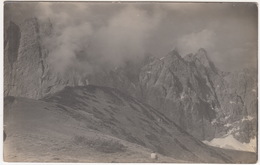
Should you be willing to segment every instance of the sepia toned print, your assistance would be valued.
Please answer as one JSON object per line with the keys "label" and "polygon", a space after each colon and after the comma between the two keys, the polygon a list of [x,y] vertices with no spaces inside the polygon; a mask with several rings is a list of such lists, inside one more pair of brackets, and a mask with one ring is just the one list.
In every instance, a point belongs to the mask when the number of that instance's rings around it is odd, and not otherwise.
{"label": "sepia toned print", "polygon": [[160,2],[17,2],[5,2],[4,7],[4,141],[4,162],[68,162],[141,163],[256,163],[257,159],[257,50],[257,21],[258,11],[256,3],[190,3]]}

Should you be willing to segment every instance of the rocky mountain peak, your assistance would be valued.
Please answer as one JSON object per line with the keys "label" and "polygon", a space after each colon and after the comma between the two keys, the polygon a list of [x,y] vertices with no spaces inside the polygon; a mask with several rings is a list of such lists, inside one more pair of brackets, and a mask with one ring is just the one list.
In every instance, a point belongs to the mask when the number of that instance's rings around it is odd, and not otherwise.
{"label": "rocky mountain peak", "polygon": [[53,29],[51,20],[49,18],[45,19],[41,19],[34,17],[30,17],[32,18],[29,18],[24,21],[19,25],[23,32],[25,33],[25,32],[32,35],[37,35],[39,37],[45,37],[49,36],[52,32]]}
{"label": "rocky mountain peak", "polygon": [[209,70],[215,73],[218,73],[217,69],[212,61],[208,55],[207,51],[203,48],[200,48],[194,56],[193,61],[194,59],[195,64],[199,67],[203,66]]}
{"label": "rocky mountain peak", "polygon": [[207,52],[204,48],[200,48],[198,51],[198,53],[203,55],[207,57],[208,59],[207,55],[208,57]]}
{"label": "rocky mountain peak", "polygon": [[174,49],[168,53],[167,57],[170,57],[174,59],[175,58],[177,58],[182,59],[182,58],[179,53],[176,49]]}
{"label": "rocky mountain peak", "polygon": [[210,67],[210,63],[212,63],[209,57],[208,58],[208,54],[207,52],[204,48],[200,48],[195,54],[191,53],[186,55],[185,57],[184,55],[184,60],[188,62],[194,62],[198,64],[198,65],[202,65],[206,67]]}
{"label": "rocky mountain peak", "polygon": [[160,57],[160,61],[162,61],[166,67],[172,67],[170,66],[175,65],[184,64],[185,63],[184,59],[180,56],[179,52],[175,49],[174,49],[171,51],[165,56],[161,58]]}
{"label": "rocky mountain peak", "polygon": [[37,34],[39,27],[39,22],[37,18],[33,17],[31,18],[29,18],[24,21],[20,26],[24,29],[30,30],[34,30]]}
{"label": "rocky mountain peak", "polygon": [[188,62],[190,62],[194,61],[194,54],[190,53],[191,54],[187,54],[186,57],[185,55],[183,59]]}
{"label": "rocky mountain peak", "polygon": [[207,51],[205,49],[201,48],[200,48],[195,55],[195,58],[200,61],[202,65],[207,66],[209,66],[209,62],[210,62],[209,58],[207,54]]}

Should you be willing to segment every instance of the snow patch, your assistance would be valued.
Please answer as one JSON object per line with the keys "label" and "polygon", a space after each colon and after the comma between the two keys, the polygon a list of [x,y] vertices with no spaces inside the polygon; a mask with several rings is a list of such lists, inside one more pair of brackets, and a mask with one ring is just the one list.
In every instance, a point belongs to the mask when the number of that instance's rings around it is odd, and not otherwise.
{"label": "snow patch", "polygon": [[235,104],[235,102],[233,101],[228,102],[231,104]]}
{"label": "snow patch", "polygon": [[252,138],[249,143],[244,143],[240,142],[233,137],[233,135],[229,135],[221,138],[215,138],[209,142],[210,141],[203,141],[204,143],[208,145],[217,147],[221,148],[237,150],[243,151],[256,152],[256,137]]}
{"label": "snow patch", "polygon": [[224,119],[227,120],[230,116],[229,114],[227,117],[226,115]]}
{"label": "snow patch", "polygon": [[162,57],[162,58],[159,59],[162,60],[166,57]]}
{"label": "snow patch", "polygon": [[216,119],[213,119],[211,122],[212,126],[213,125],[217,123]]}
{"label": "snow patch", "polygon": [[251,120],[249,121],[253,120],[253,117],[252,116],[247,116],[248,120]]}
{"label": "snow patch", "polygon": [[249,121],[253,120],[253,117],[251,116],[245,116],[247,117],[243,117],[242,122],[245,121]]}
{"label": "snow patch", "polygon": [[235,136],[239,136],[240,134],[240,132],[236,132],[235,135]]}
{"label": "snow patch", "polygon": [[233,128],[228,131],[228,134],[233,134],[231,133],[235,132],[239,130],[239,127],[235,128]]}
{"label": "snow patch", "polygon": [[185,98],[185,94],[184,91],[181,95],[181,100]]}
{"label": "snow patch", "polygon": [[230,127],[231,125],[232,124],[228,123],[223,126],[227,127]]}

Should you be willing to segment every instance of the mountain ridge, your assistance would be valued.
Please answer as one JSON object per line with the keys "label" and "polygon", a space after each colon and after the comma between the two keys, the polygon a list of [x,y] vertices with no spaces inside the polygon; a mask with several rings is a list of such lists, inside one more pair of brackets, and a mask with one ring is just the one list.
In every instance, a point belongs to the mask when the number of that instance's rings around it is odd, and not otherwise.
{"label": "mountain ridge", "polygon": [[[39,99],[57,92],[68,86],[83,86],[91,84],[115,88],[132,96],[152,106],[168,116],[182,128],[200,140],[211,140],[215,138],[230,133],[238,140],[242,142],[248,142],[256,136],[256,119],[248,121],[242,119],[248,116],[254,116],[257,111],[256,87],[257,83],[257,76],[254,68],[253,71],[245,70],[242,72],[224,73],[218,70],[214,64],[209,58],[205,49],[199,49],[197,53],[181,57],[175,49],[162,58],[154,58],[148,57],[143,62],[135,63],[128,62],[128,65],[112,70],[99,69],[95,73],[86,75],[81,73],[76,69],[72,69],[63,74],[55,72],[49,61],[49,50],[43,45],[43,38],[52,35],[52,25],[50,21],[43,22],[36,18],[26,20],[23,24],[19,25],[11,24],[5,36],[4,79],[4,84],[5,96],[20,96]],[[17,34],[15,40],[10,39],[10,34]],[[230,131],[235,127],[239,129],[235,131]],[[232,125],[226,128],[225,125]]]}

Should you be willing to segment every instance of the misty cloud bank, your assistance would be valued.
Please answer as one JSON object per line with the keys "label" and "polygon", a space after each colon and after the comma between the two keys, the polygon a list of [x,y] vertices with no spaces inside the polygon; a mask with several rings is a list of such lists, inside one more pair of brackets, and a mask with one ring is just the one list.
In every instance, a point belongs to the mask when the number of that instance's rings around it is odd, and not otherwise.
{"label": "misty cloud bank", "polygon": [[[53,25],[53,31],[50,37],[44,39],[44,45],[50,50],[49,59],[57,71],[61,72],[67,69],[75,68],[80,71],[90,73],[94,70],[100,68],[96,66],[104,66],[112,68],[122,66],[128,61],[140,61],[145,55],[149,53],[155,56],[165,56],[172,48],[177,47],[181,54],[195,53],[201,46],[207,50],[216,64],[226,70],[236,69],[242,66],[252,65],[256,65],[257,39],[256,35],[257,29],[257,10],[254,4],[245,4],[236,5],[236,3],[224,4],[217,3],[213,4],[171,3],[173,4],[117,3],[64,3],[60,2],[22,3],[15,3],[9,3],[5,5],[5,21],[13,20],[15,22],[20,23],[25,19],[33,16],[43,20],[49,19]],[[234,58],[239,65],[232,66]]]}
{"label": "misty cloud bank", "polygon": [[177,47],[181,54],[187,54],[196,52],[198,49],[199,48],[207,48],[207,50],[210,50],[215,47],[215,43],[216,33],[210,30],[205,29],[197,33],[193,33],[185,35],[178,40],[178,42]]}

